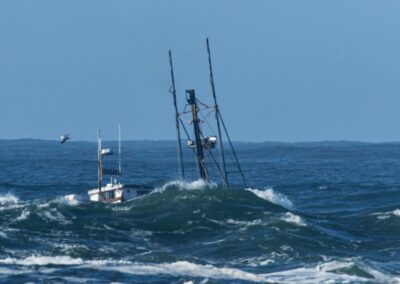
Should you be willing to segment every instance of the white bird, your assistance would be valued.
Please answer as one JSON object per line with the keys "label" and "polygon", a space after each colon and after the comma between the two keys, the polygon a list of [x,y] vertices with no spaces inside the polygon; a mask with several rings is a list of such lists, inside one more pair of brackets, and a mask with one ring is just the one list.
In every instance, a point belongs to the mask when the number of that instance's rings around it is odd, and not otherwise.
{"label": "white bird", "polygon": [[114,153],[111,149],[106,148],[101,150],[101,154],[104,156],[111,155],[115,154]]}
{"label": "white bird", "polygon": [[61,135],[60,138],[60,143],[63,144],[68,140],[71,139],[69,134],[63,134],[65,135]]}

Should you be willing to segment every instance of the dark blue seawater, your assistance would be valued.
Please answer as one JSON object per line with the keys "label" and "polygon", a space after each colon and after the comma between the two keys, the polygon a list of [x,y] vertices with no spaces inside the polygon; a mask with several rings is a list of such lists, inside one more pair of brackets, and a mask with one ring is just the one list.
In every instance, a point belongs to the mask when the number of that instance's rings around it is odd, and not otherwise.
{"label": "dark blue seawater", "polygon": [[[123,184],[155,188],[152,194],[118,205],[64,201],[63,195],[74,193],[85,196],[88,189],[95,188],[97,175],[96,144],[87,142],[69,142],[64,145],[51,141],[20,140],[16,141],[0,141],[0,282],[69,283],[255,283],[400,283],[400,144],[324,143],[301,143],[293,144],[271,143],[236,143],[237,151],[248,180],[248,188],[244,187],[237,176],[231,175],[232,189],[226,190],[213,183],[176,181],[177,173],[176,149],[174,142],[127,142],[123,144]],[[186,152],[189,180],[197,175],[192,159]],[[107,161],[112,167],[116,163],[115,158]],[[104,143],[115,148],[115,142]]]}

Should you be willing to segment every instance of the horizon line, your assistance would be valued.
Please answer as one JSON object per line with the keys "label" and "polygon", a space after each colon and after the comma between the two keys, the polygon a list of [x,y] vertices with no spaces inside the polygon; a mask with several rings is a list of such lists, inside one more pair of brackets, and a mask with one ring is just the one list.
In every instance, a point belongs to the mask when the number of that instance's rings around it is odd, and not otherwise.
{"label": "horizon line", "polygon": [[[236,143],[249,143],[256,144],[271,143],[292,144],[315,143],[347,143],[370,144],[395,144],[400,143],[400,141],[374,141],[352,140],[339,139],[335,140],[316,140],[290,141],[272,140],[256,141],[234,140],[231,142]],[[0,141],[6,141],[10,142],[15,141],[31,140],[32,141],[55,142],[59,142],[59,139],[31,138],[0,138]],[[125,139],[127,140],[122,139],[122,141],[129,142],[177,142],[173,139]],[[81,139],[77,140],[71,140],[67,143],[95,143],[97,140],[84,140]],[[104,140],[102,141],[113,142],[119,141],[114,139],[108,140]],[[187,139],[180,139],[184,141]]]}

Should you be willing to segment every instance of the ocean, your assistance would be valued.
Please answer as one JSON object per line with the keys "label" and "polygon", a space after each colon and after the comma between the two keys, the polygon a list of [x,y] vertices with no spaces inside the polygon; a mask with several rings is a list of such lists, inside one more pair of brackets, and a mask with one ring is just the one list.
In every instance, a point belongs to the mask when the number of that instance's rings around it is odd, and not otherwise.
{"label": "ocean", "polygon": [[[96,142],[69,142],[63,145],[56,141],[28,140],[0,140],[0,282],[37,283],[261,283],[400,283],[400,143],[321,142],[317,143],[234,143],[247,179],[245,186],[236,174],[230,174],[231,185],[228,190],[223,188],[214,168],[210,164],[211,183],[198,180],[193,158],[185,152],[187,181],[179,181],[175,142],[171,141],[123,141],[123,184],[154,189],[151,194],[120,204],[90,203],[86,201],[67,201],[62,196],[73,193],[85,197],[88,190],[96,187],[97,179]],[[107,161],[111,167],[116,166],[116,157],[110,157]],[[107,142],[103,145],[115,148],[116,142]]]}

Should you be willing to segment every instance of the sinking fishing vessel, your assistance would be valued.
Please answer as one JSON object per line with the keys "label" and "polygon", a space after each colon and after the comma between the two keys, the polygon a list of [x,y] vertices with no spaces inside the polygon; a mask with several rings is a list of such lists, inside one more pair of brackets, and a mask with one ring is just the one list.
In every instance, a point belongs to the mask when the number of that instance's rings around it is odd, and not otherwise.
{"label": "sinking fishing vessel", "polygon": [[[210,82],[213,100],[213,105],[209,105],[199,100],[197,97],[194,89],[188,89],[185,91],[186,95],[186,104],[183,111],[179,111],[177,104],[177,99],[171,49],[169,52],[169,58],[171,77],[171,86],[169,91],[172,95],[175,112],[175,121],[177,136],[177,145],[178,153],[179,173],[181,181],[185,179],[185,168],[184,164],[181,137],[181,126],[187,138],[187,145],[194,155],[199,173],[199,178],[209,182],[209,165],[213,164],[220,176],[224,187],[228,188],[229,184],[228,175],[233,174],[239,174],[244,185],[246,186],[246,180],[234,147],[221,114],[217,101],[213,73],[210,48],[208,37],[206,41],[209,67]],[[208,120],[208,119],[213,112],[217,128],[217,132],[206,136],[204,126],[208,126],[210,131],[214,132]],[[193,127],[193,139],[191,136],[183,119],[186,114],[191,116],[188,124]],[[236,168],[232,170],[227,170],[227,161],[226,157],[228,153],[232,160],[232,165]],[[213,153],[216,147],[219,151],[220,161],[218,162]],[[225,137],[227,140],[227,145],[222,141]]]}
{"label": "sinking fishing vessel", "polygon": [[[114,153],[111,149],[102,147],[102,143],[100,129],[98,129],[97,145],[98,147],[98,187],[88,191],[88,196],[90,201],[96,202],[119,203],[136,198],[138,196],[149,193],[152,189],[141,187],[127,187],[117,180],[122,175],[121,156],[121,129],[119,125],[118,153],[118,169],[108,169],[103,167],[103,161],[106,156],[114,155]],[[73,200],[78,199],[75,194],[64,196],[68,200]],[[109,176],[110,182],[104,185],[103,181],[105,176]]]}

